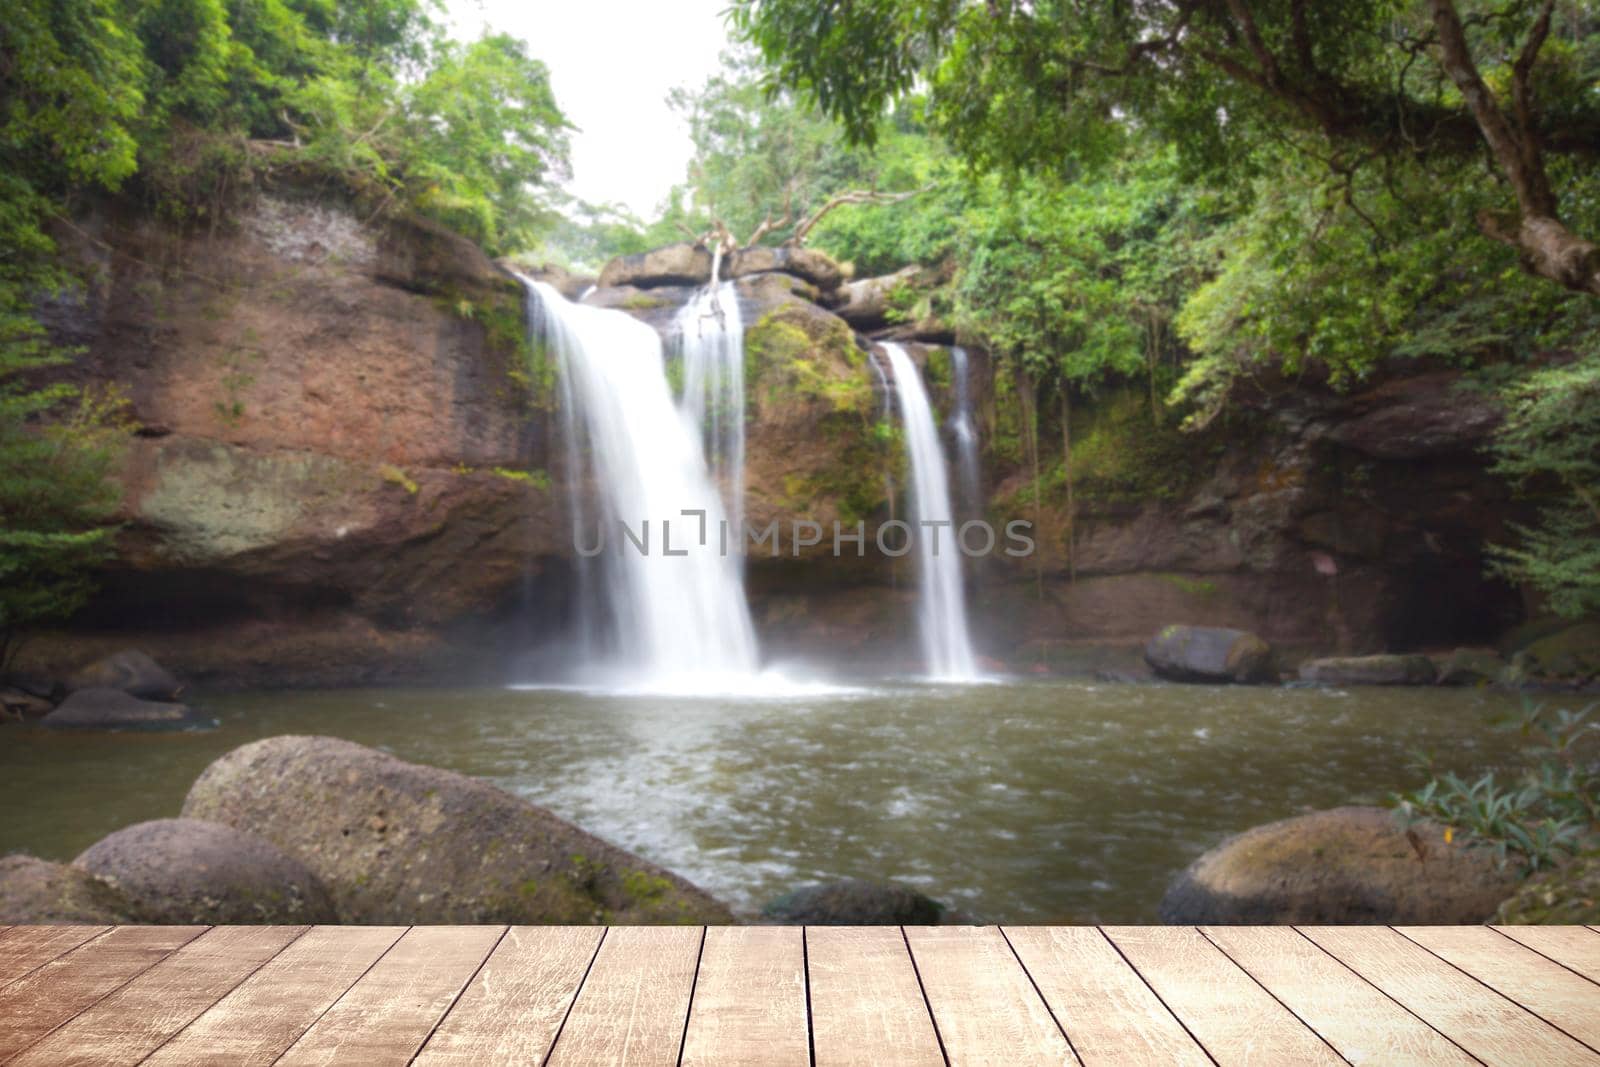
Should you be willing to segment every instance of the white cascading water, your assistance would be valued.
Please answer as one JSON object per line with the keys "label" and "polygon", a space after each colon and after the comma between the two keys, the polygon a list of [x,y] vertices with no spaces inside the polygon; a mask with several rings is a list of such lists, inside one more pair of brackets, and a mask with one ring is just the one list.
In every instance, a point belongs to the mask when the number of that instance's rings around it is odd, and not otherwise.
{"label": "white cascading water", "polygon": [[[727,514],[708,470],[698,437],[672,399],[658,333],[625,313],[573,304],[547,283],[523,279],[541,309],[542,341],[559,362],[565,408],[581,426],[597,493],[598,519],[577,532],[578,544],[591,549],[602,534],[605,548],[595,569],[615,639],[617,682],[631,688],[692,692],[744,687],[757,673],[757,644],[740,576],[736,535],[730,531],[725,552],[721,533]],[[645,530],[648,556],[626,539],[619,522],[637,537]],[[705,512],[706,543],[700,544],[700,520],[681,514],[684,510]],[[663,523],[670,523],[670,555],[665,554]],[[577,426],[569,426],[569,441],[575,449]],[[569,486],[580,480],[574,469]]]}
{"label": "white cascading water", "polygon": [[700,288],[673,321],[683,371],[680,407],[695,433],[703,435],[705,453],[714,481],[724,490],[726,510],[735,529],[742,529],[743,515],[745,440],[745,407],[743,327],[737,291],[732,281],[718,282],[715,265],[710,285]]}
{"label": "white cascading water", "polygon": [[981,517],[976,429],[972,410],[968,353],[960,345],[950,348],[954,394],[954,408],[951,425],[956,451],[956,463],[960,492],[956,501],[962,519]]}
{"label": "white cascading water", "polygon": [[[887,342],[881,345],[889,360],[900,407],[911,468],[912,487],[908,521],[914,530],[920,582],[919,625],[929,676],[939,681],[973,681],[979,677],[967,627],[960,553],[950,499],[948,475],[930,403],[917,368],[902,345]],[[923,523],[944,523],[936,528]]]}

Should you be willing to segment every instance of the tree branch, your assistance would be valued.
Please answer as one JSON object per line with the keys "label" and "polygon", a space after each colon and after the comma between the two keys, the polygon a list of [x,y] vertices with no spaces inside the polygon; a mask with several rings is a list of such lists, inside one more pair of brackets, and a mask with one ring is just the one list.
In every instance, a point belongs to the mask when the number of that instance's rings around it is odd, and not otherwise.
{"label": "tree branch", "polygon": [[811,229],[825,216],[836,208],[849,204],[891,204],[906,200],[931,190],[935,185],[931,182],[918,189],[897,193],[883,193],[872,190],[853,190],[836,195],[811,214],[797,224],[793,234],[787,243],[796,246],[802,245]]}

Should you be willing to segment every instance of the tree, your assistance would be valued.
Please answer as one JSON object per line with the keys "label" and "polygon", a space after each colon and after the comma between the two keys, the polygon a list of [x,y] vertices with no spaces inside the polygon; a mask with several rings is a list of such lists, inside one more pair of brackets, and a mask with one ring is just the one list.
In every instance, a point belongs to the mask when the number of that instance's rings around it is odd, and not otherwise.
{"label": "tree", "polygon": [[1461,161],[1489,154],[1503,183],[1499,210],[1481,212],[1475,221],[1486,235],[1515,247],[1526,271],[1569,289],[1600,296],[1600,247],[1570,228],[1564,217],[1574,206],[1553,177],[1572,165],[1591,168],[1600,152],[1600,100],[1589,87],[1600,42],[1600,13],[1580,2],[1353,0],[1335,5],[1249,0],[1162,0],[1148,4],[1106,4],[1088,0],[991,0],[983,5],[940,0],[735,0],[735,26],[761,49],[783,84],[804,89],[857,140],[870,143],[885,106],[923,78],[930,85],[936,124],[969,157],[979,162],[1054,167],[1066,160],[1107,160],[1130,129],[1141,128],[1179,145],[1191,170],[1248,177],[1257,144],[1288,139],[1323,153],[1336,173],[1348,174],[1387,158]]}

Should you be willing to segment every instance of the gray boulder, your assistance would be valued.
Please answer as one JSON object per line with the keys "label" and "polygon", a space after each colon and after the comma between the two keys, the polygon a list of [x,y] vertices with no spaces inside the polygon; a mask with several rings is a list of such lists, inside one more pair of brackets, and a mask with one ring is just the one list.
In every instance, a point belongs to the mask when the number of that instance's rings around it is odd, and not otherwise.
{"label": "gray boulder", "polygon": [[120,651],[100,659],[79,670],[67,679],[66,686],[68,692],[93,688],[116,689],[143,700],[164,701],[175,701],[185,686],[144,652],[130,649]]}
{"label": "gray boulder", "polygon": [[76,858],[73,864],[125,893],[140,921],[161,924],[289,924],[334,922],[338,919],[326,890],[306,867],[257,835],[216,823],[184,818],[149,821],[133,825],[105,837]]}
{"label": "gray boulder", "polygon": [[1518,883],[1515,870],[1498,864],[1492,852],[1446,841],[1440,827],[1419,822],[1407,832],[1389,809],[1349,806],[1304,815],[1253,828],[1228,839],[1201,856],[1173,880],[1160,904],[1160,918],[1168,924],[1474,924],[1487,920]]}
{"label": "gray boulder", "polygon": [[776,923],[812,925],[938,925],[946,913],[944,906],[919,892],[891,882],[878,882],[853,879],[840,880],[801,887],[768,902],[762,909],[762,920]]}
{"label": "gray boulder", "polygon": [[1246,631],[1224,628],[1175,625],[1165,627],[1148,642],[1144,654],[1146,662],[1158,676],[1174,681],[1204,683],[1257,683],[1275,680],[1271,647],[1259,637]]}
{"label": "gray boulder", "polygon": [[892,303],[892,296],[901,286],[915,286],[922,272],[920,267],[913,265],[889,275],[857,280],[844,284],[838,291],[838,300],[829,302],[835,314],[860,331],[874,330],[888,325]]}
{"label": "gray boulder", "polygon": [[1495,651],[1483,649],[1459,648],[1452,651],[1439,665],[1436,684],[1443,686],[1475,686],[1492,685],[1500,680],[1506,669],[1506,663]]}
{"label": "gray boulder", "polygon": [[844,269],[830,257],[819,251],[808,248],[756,246],[739,250],[730,255],[722,273],[725,278],[736,278],[758,273],[779,272],[793,276],[813,285],[818,291],[826,292],[837,289],[844,280]]}
{"label": "gray boulder", "polygon": [[646,287],[669,285],[704,286],[711,278],[712,254],[703,246],[686,243],[679,243],[641,253],[614,258],[602,269],[597,285],[602,288],[625,286]]}
{"label": "gray boulder", "polygon": [[1299,676],[1302,681],[1326,685],[1429,685],[1435,681],[1436,671],[1432,661],[1425,655],[1407,655],[1383,654],[1369,656],[1328,658],[1312,660],[1300,665]]}
{"label": "gray boulder", "polygon": [[118,924],[132,921],[131,907],[122,893],[83,870],[25,855],[0,856],[0,924]]}
{"label": "gray boulder", "polygon": [[214,761],[191,787],[182,814],[255,832],[303,863],[327,888],[341,923],[608,923],[629,924],[724,923],[732,918],[725,908],[701,890],[669,872],[589,834],[546,811],[479,780],[440,769],[408,763],[364,746],[329,737],[281,736],[242,746]]}
{"label": "gray boulder", "polygon": [[74,692],[55,709],[39,721],[41,726],[58,729],[87,729],[110,730],[145,729],[179,729],[212,724],[211,720],[184,705],[174,703],[142,700],[117,689],[103,688],[86,688]]}

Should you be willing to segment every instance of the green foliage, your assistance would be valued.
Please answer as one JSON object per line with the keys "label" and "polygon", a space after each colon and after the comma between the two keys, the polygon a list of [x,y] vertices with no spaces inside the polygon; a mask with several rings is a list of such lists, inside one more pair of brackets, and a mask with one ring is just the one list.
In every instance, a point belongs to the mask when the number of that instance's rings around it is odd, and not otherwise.
{"label": "green foliage", "polygon": [[1470,842],[1492,849],[1503,863],[1515,861],[1525,873],[1556,865],[1587,847],[1593,847],[1600,825],[1600,764],[1593,745],[1600,739],[1600,725],[1592,720],[1593,705],[1577,712],[1525,705],[1522,716],[1504,727],[1517,730],[1528,743],[1526,753],[1532,764],[1511,782],[1490,771],[1470,783],[1452,772],[1437,773],[1425,756],[1417,764],[1432,777],[1420,790],[1391,797],[1404,821],[1427,818],[1468,836]]}
{"label": "green foliage", "polygon": [[1520,544],[1493,548],[1496,570],[1514,580],[1525,581],[1547,596],[1550,611],[1573,618],[1600,611],[1600,348],[1591,342],[1588,352],[1571,362],[1535,370],[1506,390],[1507,415],[1494,440],[1495,470],[1542,502],[1538,526],[1515,528]]}

